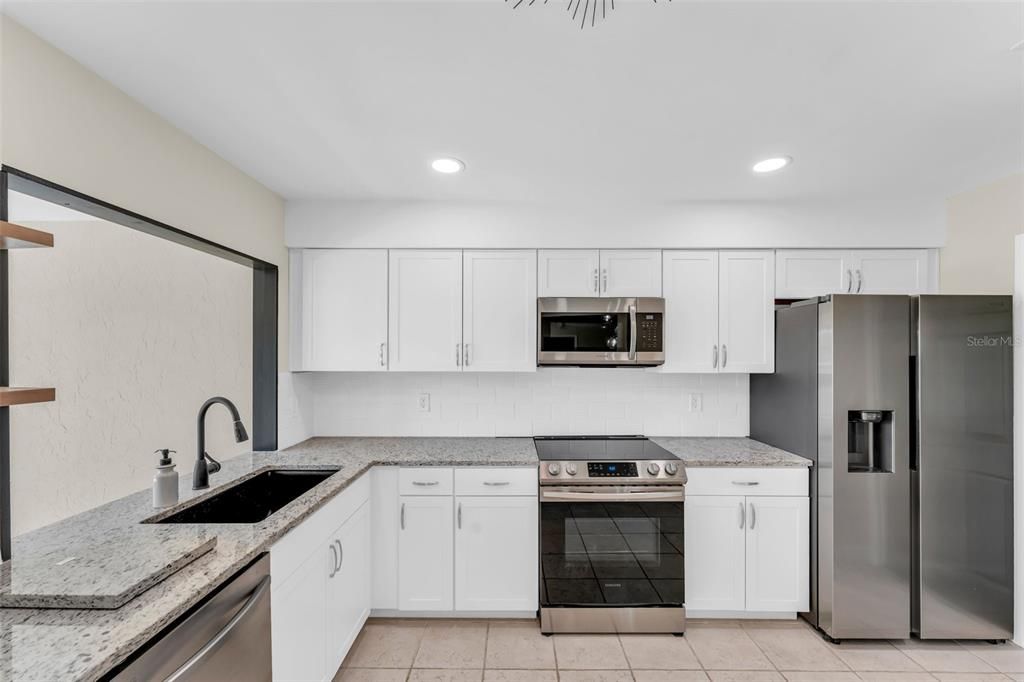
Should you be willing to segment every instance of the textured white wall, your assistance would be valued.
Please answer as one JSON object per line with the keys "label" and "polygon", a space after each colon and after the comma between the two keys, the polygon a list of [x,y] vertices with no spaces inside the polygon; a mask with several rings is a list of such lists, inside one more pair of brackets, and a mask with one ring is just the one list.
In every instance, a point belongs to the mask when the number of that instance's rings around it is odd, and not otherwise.
{"label": "textured white wall", "polygon": [[[178,471],[188,478],[195,458],[196,414],[204,399],[220,393],[236,402],[247,426],[251,426],[252,350],[251,269],[129,229],[102,221],[31,223],[55,234],[55,248],[11,252],[10,328],[12,385],[56,386],[57,401],[11,409],[12,525],[16,535],[149,486],[156,462],[153,450],[164,447],[177,450]],[[208,416],[208,451],[216,458],[246,451],[249,443],[235,444],[227,411],[216,405]]]}
{"label": "textured white wall", "polygon": [[[564,434],[613,434],[636,433],[665,436],[744,436],[749,434],[749,375],[683,375],[633,369],[545,368],[533,373],[511,374],[436,373],[328,373],[314,375],[314,428],[317,436],[517,436]],[[417,396],[422,393],[430,393],[431,412],[417,412]],[[689,411],[689,394],[699,394],[702,410]]]}

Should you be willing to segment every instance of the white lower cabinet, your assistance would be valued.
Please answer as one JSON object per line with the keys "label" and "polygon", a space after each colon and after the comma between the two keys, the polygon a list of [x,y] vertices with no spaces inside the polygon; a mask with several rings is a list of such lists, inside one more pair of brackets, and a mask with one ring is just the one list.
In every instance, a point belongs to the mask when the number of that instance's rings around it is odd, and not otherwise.
{"label": "white lower cabinet", "polygon": [[[685,508],[685,600],[688,612],[696,616],[733,615],[765,613],[796,613],[809,609],[809,500],[807,496],[808,474],[806,469],[749,469],[693,468],[688,471],[689,479]],[[735,488],[758,490],[757,496],[720,493]]]}
{"label": "white lower cabinet", "polygon": [[[328,575],[326,607],[327,616],[326,663],[328,672],[336,671],[354,642],[370,612],[371,590],[370,502],[366,501],[338,530],[332,538],[332,544],[337,548],[336,569],[334,563]],[[332,551],[331,560],[336,560]]]}
{"label": "white lower cabinet", "polygon": [[538,577],[538,503],[535,496],[461,496],[456,498],[455,566],[455,609],[459,611],[529,611],[537,608]]}
{"label": "white lower cabinet", "polygon": [[449,496],[406,496],[400,498],[398,557],[398,606],[400,610],[417,611],[444,611],[453,609],[453,568],[451,559],[453,551],[453,499]]}
{"label": "white lower cabinet", "polygon": [[307,558],[300,568],[280,585],[272,581],[271,607],[272,621],[272,657],[273,679],[277,682],[323,680],[328,677],[325,654],[326,648],[326,580],[329,551],[325,545],[321,551]]}

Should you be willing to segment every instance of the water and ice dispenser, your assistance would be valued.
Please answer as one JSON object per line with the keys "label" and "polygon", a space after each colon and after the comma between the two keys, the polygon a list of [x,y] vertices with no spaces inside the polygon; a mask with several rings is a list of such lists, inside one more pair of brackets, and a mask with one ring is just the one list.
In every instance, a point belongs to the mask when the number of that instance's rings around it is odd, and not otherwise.
{"label": "water and ice dispenser", "polygon": [[892,447],[893,443],[893,412],[889,410],[853,410],[848,413],[848,471],[863,473],[892,473],[893,469]]}

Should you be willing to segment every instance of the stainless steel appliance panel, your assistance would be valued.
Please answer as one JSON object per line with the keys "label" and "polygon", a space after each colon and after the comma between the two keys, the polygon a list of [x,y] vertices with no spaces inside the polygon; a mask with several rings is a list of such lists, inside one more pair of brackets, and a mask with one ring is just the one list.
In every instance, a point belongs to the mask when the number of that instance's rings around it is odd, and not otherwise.
{"label": "stainless steel appliance panel", "polygon": [[538,299],[538,348],[537,365],[604,366],[651,366],[663,364],[665,359],[663,340],[665,303],[663,298],[608,298],[586,297],[582,298],[549,297]]}
{"label": "stainless steel appliance panel", "polygon": [[[819,306],[819,458],[819,546],[819,627],[832,638],[907,638],[910,633],[910,486],[909,473],[910,399],[910,298],[905,296],[837,295]],[[887,466],[866,471],[853,450],[851,421],[866,413],[882,413],[885,421],[881,433],[888,459]]]}
{"label": "stainless steel appliance panel", "polygon": [[922,638],[1005,639],[1013,637],[1013,501],[1012,298],[1008,296],[922,296],[917,301],[917,337],[918,421],[914,527],[918,542],[914,565],[918,586],[915,628]]}
{"label": "stainless steel appliance panel", "polygon": [[175,625],[160,635],[139,654],[108,678],[120,682],[158,680],[181,682],[222,682],[226,680],[245,680],[249,682],[272,682],[271,641],[270,564],[269,555],[265,554],[237,575]]}

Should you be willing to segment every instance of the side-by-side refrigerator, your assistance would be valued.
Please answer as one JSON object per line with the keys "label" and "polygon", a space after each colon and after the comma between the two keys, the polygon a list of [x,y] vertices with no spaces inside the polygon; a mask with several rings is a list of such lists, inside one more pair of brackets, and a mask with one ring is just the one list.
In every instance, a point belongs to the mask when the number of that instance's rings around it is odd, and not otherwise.
{"label": "side-by-side refrigerator", "polygon": [[776,308],[776,373],[751,376],[751,437],[811,459],[811,596],[807,620],[833,639],[884,638],[1011,639],[1013,622],[1012,377],[1012,301],[1010,296],[919,295],[835,295]]}

